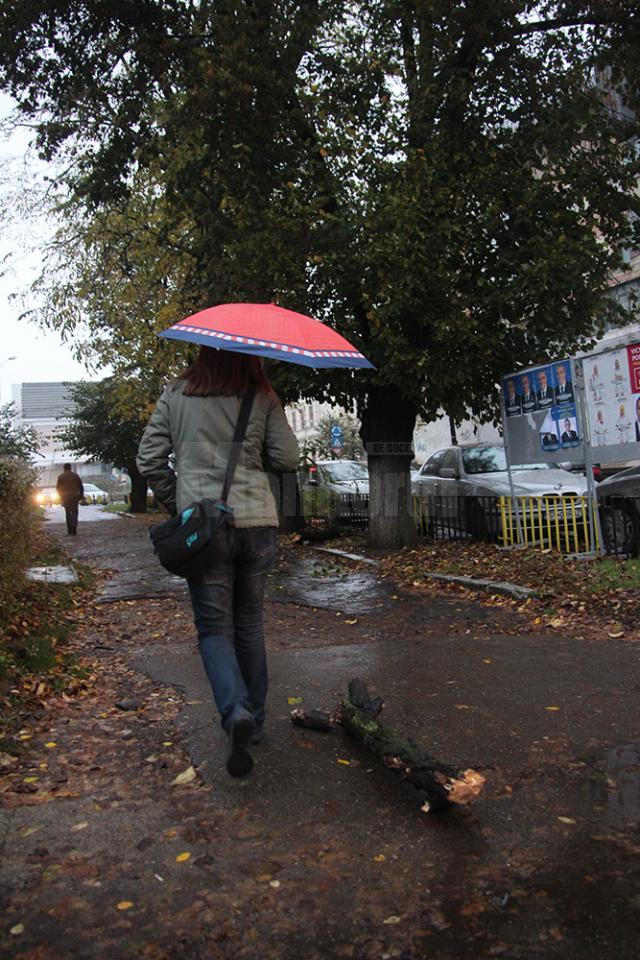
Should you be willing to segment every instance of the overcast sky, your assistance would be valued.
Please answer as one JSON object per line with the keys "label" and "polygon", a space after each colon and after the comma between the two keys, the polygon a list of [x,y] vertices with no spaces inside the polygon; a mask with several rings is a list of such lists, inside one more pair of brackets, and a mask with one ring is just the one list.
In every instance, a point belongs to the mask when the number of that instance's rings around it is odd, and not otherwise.
{"label": "overcast sky", "polygon": [[[11,399],[11,385],[27,381],[52,381],[86,379],[94,379],[73,357],[71,345],[63,343],[57,334],[43,331],[31,322],[17,319],[24,309],[23,303],[11,299],[13,294],[25,292],[40,268],[39,254],[28,250],[33,237],[37,248],[46,235],[47,225],[42,221],[33,223],[21,222],[12,227],[4,223],[0,235],[0,262],[9,254],[9,263],[4,265],[3,274],[0,278],[0,396],[3,404]],[[29,143],[28,135],[23,131],[17,131],[8,139],[0,137],[0,160],[3,182],[7,174],[20,169]],[[0,119],[7,116],[11,107],[11,99],[0,93]],[[7,359],[12,356],[17,357],[12,362]]]}

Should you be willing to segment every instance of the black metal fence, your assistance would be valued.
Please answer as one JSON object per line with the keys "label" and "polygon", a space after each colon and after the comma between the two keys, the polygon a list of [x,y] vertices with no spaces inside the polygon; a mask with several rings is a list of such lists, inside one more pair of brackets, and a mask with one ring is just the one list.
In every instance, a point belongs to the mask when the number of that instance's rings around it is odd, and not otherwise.
{"label": "black metal fence", "polygon": [[358,529],[366,529],[368,522],[369,496],[365,494],[348,493],[342,494],[330,494],[320,489],[314,489],[303,493],[303,509],[305,520],[318,525],[342,526]]}
{"label": "black metal fence", "polygon": [[[590,521],[590,506],[587,497],[550,495],[533,497],[473,497],[426,496],[413,497],[413,512],[418,534],[434,540],[492,542],[505,547],[523,543],[533,548],[550,549],[566,554],[586,553],[600,548],[598,536]],[[618,557],[640,556],[640,496],[598,498],[597,505],[605,553]],[[334,528],[366,529],[368,521],[368,496],[355,494],[331,495],[320,492],[304,499],[304,512],[307,523]]]}
{"label": "black metal fence", "polygon": [[486,497],[470,498],[447,496],[424,495],[419,497],[413,497],[413,508],[418,534],[436,540],[464,540],[498,542],[501,538],[502,520],[498,497]]}

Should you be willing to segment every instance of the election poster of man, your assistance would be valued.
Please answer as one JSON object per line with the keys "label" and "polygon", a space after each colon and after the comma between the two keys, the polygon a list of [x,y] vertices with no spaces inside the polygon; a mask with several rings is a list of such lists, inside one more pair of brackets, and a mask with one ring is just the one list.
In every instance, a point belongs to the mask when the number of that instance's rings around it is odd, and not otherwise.
{"label": "election poster of man", "polygon": [[560,445],[560,440],[557,431],[557,424],[550,412],[546,417],[540,432],[540,444],[543,451],[557,450]]}
{"label": "election poster of man", "polygon": [[570,364],[563,362],[554,366],[555,382],[555,386],[554,391],[556,404],[574,403],[574,395],[570,372]]}
{"label": "election poster of man", "polygon": [[532,382],[532,375],[526,372],[520,376],[521,392],[521,410],[522,414],[529,414],[534,412],[537,408],[536,394]]}
{"label": "election poster of man", "polygon": [[522,412],[522,405],[521,396],[517,390],[516,378],[513,377],[506,380],[505,410],[508,417],[515,416],[519,416]]}
{"label": "election poster of man", "polygon": [[[561,446],[564,448],[578,445],[580,441],[577,419],[575,415],[571,416],[567,415],[562,417],[559,421],[560,437]],[[567,412],[572,409],[567,407]],[[575,409],[572,410],[575,414]]]}

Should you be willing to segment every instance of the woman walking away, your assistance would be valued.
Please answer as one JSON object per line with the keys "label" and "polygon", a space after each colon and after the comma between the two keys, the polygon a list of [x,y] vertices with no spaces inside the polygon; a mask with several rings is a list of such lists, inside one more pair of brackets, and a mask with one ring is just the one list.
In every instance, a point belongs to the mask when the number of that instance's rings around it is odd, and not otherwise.
{"label": "woman walking away", "polygon": [[[228,504],[233,512],[229,554],[221,557],[202,576],[188,580],[200,653],[229,743],[227,770],[233,776],[246,775],[254,765],[248,745],[259,740],[264,722],[267,687],[267,671],[263,624],[263,609],[266,578],[276,554],[277,509],[266,471],[289,472],[296,468],[299,456],[297,441],[288,424],[280,402],[265,377],[259,358],[202,346],[195,362],[162,394],[142,438],[137,457],[138,470],[148,479],[158,500],[174,515],[202,498],[220,499],[243,399],[254,394],[244,439],[228,494]],[[168,462],[171,454],[175,456],[175,472]]]}

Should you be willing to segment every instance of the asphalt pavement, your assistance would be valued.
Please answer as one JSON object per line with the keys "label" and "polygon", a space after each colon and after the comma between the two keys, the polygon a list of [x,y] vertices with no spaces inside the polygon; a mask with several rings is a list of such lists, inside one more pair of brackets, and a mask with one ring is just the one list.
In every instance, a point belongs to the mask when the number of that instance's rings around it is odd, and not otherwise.
{"label": "asphalt pavement", "polygon": [[[160,572],[151,552],[144,524],[128,518],[81,525],[71,547],[73,556],[105,572],[98,586],[97,602],[144,612],[149,596],[166,605],[166,616],[122,646],[131,670],[180,695],[182,706],[176,723],[192,764],[209,787],[212,818],[230,817],[243,825],[237,842],[227,843],[222,883],[233,883],[234,910],[256,912],[247,839],[269,849],[268,883],[289,892],[256,921],[259,943],[225,948],[199,942],[151,957],[327,957],[483,960],[496,956],[520,960],[636,958],[640,911],[640,735],[639,730],[640,650],[632,643],[527,634],[525,622],[513,615],[510,632],[491,633],[488,607],[448,592],[405,595],[370,567],[351,570],[306,548],[285,548],[269,581],[267,609],[270,687],[265,741],[255,749],[256,767],[249,778],[233,781],[224,771],[225,744],[192,635],[176,632],[174,610],[189,612],[183,583]],[[333,709],[356,675],[386,699],[382,718],[447,764],[480,770],[488,782],[475,806],[439,817],[421,811],[423,797],[340,730],[325,735],[295,728],[288,719],[292,707]],[[109,842],[123,856],[154,815],[142,801],[120,831],[114,821]],[[5,857],[19,852],[19,834],[8,838]],[[217,856],[216,843],[207,848],[212,864]]]}

